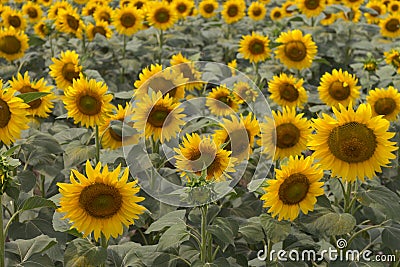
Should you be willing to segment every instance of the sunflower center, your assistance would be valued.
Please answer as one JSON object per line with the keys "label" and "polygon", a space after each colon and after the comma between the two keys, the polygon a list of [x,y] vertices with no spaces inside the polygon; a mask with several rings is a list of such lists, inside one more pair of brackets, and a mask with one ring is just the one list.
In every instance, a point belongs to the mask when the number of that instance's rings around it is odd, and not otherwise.
{"label": "sunflower center", "polygon": [[107,12],[102,12],[100,15],[100,20],[106,21],[106,22],[110,23],[111,21],[111,17],[109,13]]}
{"label": "sunflower center", "polygon": [[261,9],[257,7],[258,8],[254,8],[252,12],[255,17],[256,15],[256,17],[261,15],[262,13]]}
{"label": "sunflower center", "polygon": [[4,36],[4,37],[0,39],[0,51],[10,55],[15,54],[16,54],[20,51],[21,47],[21,43],[19,39],[17,37],[13,36]]}
{"label": "sunflower center", "polygon": [[37,18],[38,17],[38,13],[36,9],[32,7],[29,7],[27,11],[28,16],[33,19]]}
{"label": "sunflower center", "polygon": [[[38,92],[38,90],[33,88],[30,86],[23,86],[19,91],[23,94],[25,93]],[[35,109],[39,107],[41,105],[42,101],[40,98],[38,99],[37,99],[28,103],[31,109]]]}
{"label": "sunflower center", "polygon": [[239,10],[238,6],[234,5],[232,5],[228,7],[227,13],[229,17],[234,17],[238,15]]}
{"label": "sunflower center", "polygon": [[178,12],[180,13],[184,13],[187,9],[187,8],[186,4],[182,3],[180,3],[177,7]]}
{"label": "sunflower center", "polygon": [[79,198],[79,202],[82,208],[93,217],[100,218],[102,219],[111,217],[117,213],[121,208],[123,203],[122,200],[122,196],[117,188],[105,184],[99,183],[95,183],[84,188],[81,193]]}
{"label": "sunflower center", "polygon": [[329,135],[328,140],[328,145],[330,150],[335,157],[343,161],[350,163],[356,163],[365,161],[371,158],[374,154],[377,144],[376,137],[373,131],[364,124],[357,122],[350,122],[343,125],[337,127],[332,130]]}
{"label": "sunflower center", "polygon": [[170,17],[169,10],[165,8],[162,8],[158,10],[155,15],[155,18],[158,23],[165,23],[169,21]]}
{"label": "sunflower center", "polygon": [[396,4],[395,4],[391,6],[391,10],[394,12],[397,12],[399,10],[399,6]]}
{"label": "sunflower center", "polygon": [[0,128],[3,128],[8,125],[9,122],[11,118],[11,113],[8,104],[4,100],[0,99]]}
{"label": "sunflower center", "polygon": [[102,104],[101,103],[97,98],[89,95],[84,95],[80,97],[78,101],[78,105],[77,105],[80,112],[86,115],[95,115],[100,113]]}
{"label": "sunflower center", "polygon": [[74,17],[70,15],[67,15],[67,23],[69,27],[75,31],[78,29],[79,25],[79,20],[78,20]]}
{"label": "sunflower center", "polygon": [[10,16],[8,19],[10,25],[14,27],[15,28],[19,28],[21,25],[21,20],[19,16]]}
{"label": "sunflower center", "polygon": [[385,25],[385,29],[390,32],[395,32],[399,30],[400,22],[397,18],[393,18],[389,20]]}
{"label": "sunflower center", "polygon": [[214,12],[214,6],[211,4],[208,4],[204,5],[203,9],[206,13],[210,14]]}
{"label": "sunflower center", "polygon": [[223,103],[222,106],[228,105],[229,107],[231,103],[231,102],[230,98],[227,96],[222,96],[217,99],[217,100]]}
{"label": "sunflower center", "polygon": [[226,138],[225,143],[229,141],[230,141],[224,149],[228,151],[232,151],[234,156],[242,153],[243,152],[248,150],[249,148],[251,136],[248,130],[246,129],[239,129],[230,133],[228,137]]}
{"label": "sunflower center", "polygon": [[163,77],[154,77],[156,78],[151,78],[151,79],[148,86],[150,88],[154,91],[157,92],[159,91],[163,93],[163,95],[166,95],[168,93],[170,97],[174,97],[176,93],[177,88],[174,83],[170,80],[166,79]]}
{"label": "sunflower center", "polygon": [[291,123],[285,123],[276,127],[276,146],[279,148],[289,148],[294,146],[298,143],[300,136],[300,132],[298,128],[294,125]]}
{"label": "sunflower center", "polygon": [[126,13],[122,15],[120,19],[121,25],[125,27],[125,28],[129,28],[133,26],[134,24],[135,26],[136,18],[134,15],[127,13]]}
{"label": "sunflower center", "polygon": [[150,113],[147,119],[148,123],[149,123],[155,127],[159,128],[164,126],[164,122],[166,124],[168,124],[168,122],[167,118],[170,112],[167,108],[154,107],[150,112]]}
{"label": "sunflower center", "polygon": [[309,188],[310,184],[308,180],[307,176],[300,173],[295,173],[286,178],[282,184],[280,185],[278,194],[281,201],[286,205],[294,205],[300,203],[307,195]]}
{"label": "sunflower center", "polygon": [[321,1],[317,0],[306,0],[305,3],[304,2],[306,8],[310,10],[313,10],[318,8],[319,6],[319,2]]}
{"label": "sunflower center", "polygon": [[294,86],[294,85],[288,83],[284,83],[279,86],[280,96],[283,99],[287,101],[292,102],[297,100],[299,96],[299,92],[298,91]]}
{"label": "sunflower center", "polygon": [[134,5],[137,9],[141,9],[143,7],[144,3],[140,1],[137,1]]}
{"label": "sunflower center", "polygon": [[347,99],[350,95],[350,88],[348,85],[344,86],[344,83],[340,81],[336,81],[332,83],[329,88],[329,92],[330,96],[336,100],[341,101]]}
{"label": "sunflower center", "polygon": [[101,26],[95,26],[92,31],[93,36],[95,36],[97,34],[102,34],[100,35],[106,36],[106,30]]}
{"label": "sunflower center", "polygon": [[78,79],[79,77],[79,72],[76,72],[75,69],[75,64],[71,63],[66,63],[62,68],[62,70],[61,71],[64,78],[71,83],[73,82],[73,79]]}
{"label": "sunflower center", "polygon": [[374,108],[377,114],[382,115],[387,115],[392,113],[396,108],[396,102],[391,98],[381,98],[377,100],[374,105]]}
{"label": "sunflower center", "polygon": [[275,13],[274,11],[273,17],[276,18],[280,18],[282,14],[281,13],[280,11],[276,11]]}
{"label": "sunflower center", "polygon": [[252,40],[249,45],[249,49],[251,53],[251,54],[256,55],[263,54],[265,50],[264,49],[264,44],[261,40],[257,39],[253,40]]}
{"label": "sunflower center", "polygon": [[298,62],[303,60],[306,56],[307,55],[307,51],[306,47],[304,43],[300,41],[293,41],[286,44],[284,50],[285,54],[290,60]]}

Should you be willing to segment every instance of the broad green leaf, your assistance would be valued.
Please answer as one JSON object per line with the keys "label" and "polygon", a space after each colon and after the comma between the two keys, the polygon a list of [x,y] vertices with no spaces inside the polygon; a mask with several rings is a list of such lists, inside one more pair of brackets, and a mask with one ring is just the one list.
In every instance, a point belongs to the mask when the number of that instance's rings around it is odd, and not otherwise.
{"label": "broad green leaf", "polygon": [[285,221],[276,221],[278,220],[272,218],[271,216],[266,214],[262,214],[260,217],[260,222],[266,233],[268,238],[274,243],[280,242],[281,241],[285,239],[289,234],[291,230],[291,225],[289,222]]}
{"label": "broad green leaf", "polygon": [[40,98],[49,94],[51,93],[47,92],[28,92],[30,93],[25,93],[17,95],[17,97],[21,98],[25,103],[29,103],[35,100],[40,99]]}
{"label": "broad green leaf", "polygon": [[107,256],[107,252],[105,248],[96,246],[89,241],[85,239],[78,239],[80,238],[72,240],[68,245],[64,255],[64,263],[65,267],[94,266],[92,267],[99,266],[105,263]]}
{"label": "broad green leaf", "polygon": [[87,160],[95,157],[96,149],[95,151],[95,146],[91,145],[82,144],[79,140],[75,140],[70,143],[65,149],[64,159],[64,163],[66,168],[74,166]]}
{"label": "broad green leaf", "polygon": [[387,247],[394,250],[399,250],[400,248],[400,226],[399,224],[395,224],[392,226],[387,226],[382,232],[382,241],[385,247]]}
{"label": "broad green leaf", "polygon": [[341,214],[335,213],[328,213],[323,215],[318,218],[312,223],[309,226],[316,230],[318,232],[322,234],[326,234],[328,236],[337,235],[341,235],[346,234],[352,231],[356,224],[356,220],[351,214],[345,213]]}
{"label": "broad green leaf", "polygon": [[262,225],[261,226],[260,218],[258,217],[253,217],[247,220],[249,221],[239,228],[239,231],[243,236],[247,243],[252,244],[257,243],[261,241],[265,238]]}
{"label": "broad green leaf", "polygon": [[161,237],[158,244],[157,251],[165,251],[169,249],[170,248],[176,248],[184,241],[189,240],[189,233],[184,222],[178,222],[170,227]]}
{"label": "broad green leaf", "polygon": [[23,170],[17,174],[17,178],[20,185],[20,189],[25,192],[30,192],[28,191],[32,190],[36,183],[36,177],[34,173],[28,170]]}
{"label": "broad green leaf", "polygon": [[184,218],[185,216],[186,210],[177,210],[169,213],[163,216],[156,221],[152,223],[145,233],[148,234],[155,231],[160,231],[167,227],[170,227],[180,222],[184,222]]}
{"label": "broad green leaf", "polygon": [[56,154],[61,153],[64,151],[61,147],[61,146],[55,138],[49,134],[36,131],[35,130],[34,134],[29,137],[23,145],[21,146],[26,147],[30,145],[43,148],[47,153]]}
{"label": "broad green leaf", "polygon": [[207,230],[218,239],[227,245],[229,244],[234,245],[234,239],[236,236],[238,232],[238,226],[232,219],[223,217],[217,217],[213,222],[212,224],[208,226]]}
{"label": "broad green leaf", "polygon": [[[126,263],[128,260],[127,256],[128,254],[131,250],[135,250],[139,247],[141,247],[141,245],[133,242],[127,242],[122,244],[116,245],[112,245],[107,248],[108,252],[108,264],[109,266],[122,267],[127,266]],[[133,255],[135,254],[130,254]]]}
{"label": "broad green leaf", "polygon": [[37,196],[33,196],[24,201],[24,202],[21,208],[21,211],[31,210],[32,209],[44,207],[50,207],[56,209],[57,207],[53,201]]}

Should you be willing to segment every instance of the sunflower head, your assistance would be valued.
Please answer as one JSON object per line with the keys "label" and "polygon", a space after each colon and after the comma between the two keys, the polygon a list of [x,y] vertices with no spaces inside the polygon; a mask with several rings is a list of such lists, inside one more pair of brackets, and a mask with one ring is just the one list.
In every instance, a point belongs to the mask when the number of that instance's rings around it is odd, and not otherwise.
{"label": "sunflower head", "polygon": [[51,30],[50,26],[46,23],[46,19],[44,18],[35,24],[34,29],[34,30],[36,34],[37,35],[43,39],[50,35]]}
{"label": "sunflower head", "polygon": [[30,22],[37,22],[41,20],[43,12],[39,4],[30,1],[23,5],[22,10],[23,14],[24,14],[28,17]]}
{"label": "sunflower head", "polygon": [[240,46],[238,51],[243,54],[244,58],[249,60],[251,62],[255,62],[255,63],[266,60],[266,59],[270,57],[270,53],[271,51],[269,48],[269,39],[267,36],[263,36],[254,32],[253,31],[251,35],[249,35],[243,36],[241,41],[240,42]]}
{"label": "sunflower head", "polygon": [[248,15],[252,20],[256,21],[263,20],[266,14],[266,8],[264,4],[260,2],[256,1],[254,2],[252,2],[248,9]]}
{"label": "sunflower head", "polygon": [[400,74],[400,49],[391,49],[390,51],[384,52],[385,60],[387,64],[391,64],[392,65],[396,68]]}
{"label": "sunflower head", "polygon": [[299,8],[300,12],[304,14],[308,17],[314,17],[319,15],[325,8],[325,1],[323,0],[297,0],[296,3],[297,7]]}
{"label": "sunflower head", "polygon": [[270,15],[271,20],[275,21],[278,20],[282,19],[284,17],[284,13],[282,9],[279,7],[275,7],[271,10]]}
{"label": "sunflower head", "polygon": [[268,82],[269,92],[271,93],[270,98],[279,105],[283,106],[292,107],[303,107],[307,100],[307,94],[303,86],[303,79],[298,79],[291,75],[290,76],[282,72],[279,76],[274,76],[272,80]]}
{"label": "sunflower head", "polygon": [[107,5],[101,5],[103,6],[98,6],[93,14],[95,21],[103,21],[107,23],[108,24],[112,23],[111,22],[114,10],[109,6]]}
{"label": "sunflower head", "polygon": [[382,36],[392,38],[396,38],[400,36],[400,13],[390,14],[387,18],[381,20],[379,26],[380,24],[381,32]]}
{"label": "sunflower head", "polygon": [[194,1],[188,0],[174,0],[172,4],[174,9],[175,9],[180,19],[181,18],[185,18],[189,15],[191,11],[194,7]]}
{"label": "sunflower head", "polygon": [[223,9],[221,12],[221,14],[225,22],[225,23],[230,24],[237,22],[242,19],[245,15],[245,11],[246,7],[245,1],[241,0],[227,0],[227,1],[223,3]]}
{"label": "sunflower head", "polygon": [[170,5],[166,2],[162,1],[164,2],[150,2],[147,14],[147,19],[151,25],[158,29],[163,30],[165,30],[173,26],[176,21],[177,21],[178,17],[178,15],[175,9]]}
{"label": "sunflower head", "polygon": [[14,10],[10,8],[9,9],[5,9],[1,14],[2,22],[3,26],[7,28],[9,27],[13,27],[17,30],[25,30],[26,26],[26,22],[21,11]]}
{"label": "sunflower head", "polygon": [[111,38],[112,32],[112,31],[106,21],[96,21],[96,23],[95,25],[91,24],[91,23],[87,25],[86,29],[86,33],[90,42],[91,41],[95,38],[95,36],[98,34],[103,36],[108,39]]}
{"label": "sunflower head", "polygon": [[79,79],[81,74],[82,68],[79,64],[79,55],[73,50],[67,50],[66,52],[62,51],[60,55],[60,59],[52,58],[53,64],[49,66],[50,70],[49,74],[55,79],[57,85],[60,89],[64,90],[73,84],[73,79]]}
{"label": "sunflower head", "polygon": [[216,10],[217,10],[219,6],[218,1],[214,0],[202,0],[199,4],[199,11],[202,17],[206,18],[210,18],[216,15]]}
{"label": "sunflower head", "polygon": [[207,97],[206,104],[206,106],[210,108],[210,111],[214,114],[218,116],[223,116],[231,114],[237,111],[239,107],[238,99],[237,98],[234,93],[229,90],[228,88],[223,85],[219,86],[218,86],[212,90]]}
{"label": "sunflower head", "polygon": [[367,103],[371,104],[373,114],[374,116],[379,115],[383,115],[384,118],[390,121],[395,121],[400,113],[400,94],[398,90],[392,86],[389,86],[387,89],[379,88],[369,91],[369,95],[367,97]]}
{"label": "sunflower head", "polygon": [[141,29],[143,24],[144,16],[142,11],[134,7],[127,5],[129,6],[125,6],[120,9],[116,9],[113,16],[113,24],[118,32],[121,34],[128,35],[128,36],[133,34]]}

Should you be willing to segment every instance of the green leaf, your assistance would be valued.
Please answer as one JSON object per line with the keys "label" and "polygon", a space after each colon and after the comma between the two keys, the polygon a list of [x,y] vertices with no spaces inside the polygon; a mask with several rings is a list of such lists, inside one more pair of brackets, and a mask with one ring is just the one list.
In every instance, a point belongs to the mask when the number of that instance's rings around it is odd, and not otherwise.
{"label": "green leaf", "polygon": [[82,144],[79,140],[75,140],[70,143],[65,149],[64,159],[64,163],[66,168],[74,166],[87,160],[88,159],[94,158],[95,156],[96,151],[95,146],[91,145]]}
{"label": "green leaf", "polygon": [[28,191],[32,190],[36,183],[36,178],[35,174],[31,171],[27,170],[25,170],[18,173],[17,178],[20,185],[20,189],[25,192],[30,192]]}
{"label": "green leaf", "polygon": [[31,145],[37,147],[43,148],[47,153],[54,154],[62,153],[64,151],[61,147],[61,146],[55,138],[49,134],[40,132],[38,131],[34,131],[34,134],[30,136],[22,146],[25,148],[29,147],[29,145]]}
{"label": "green leaf", "polygon": [[23,211],[29,210],[37,208],[46,207],[50,207],[56,209],[57,207],[53,201],[37,196],[33,196],[24,201],[24,202],[20,210]]}
{"label": "green leaf", "polygon": [[319,217],[312,223],[309,226],[313,229],[322,234],[326,234],[327,236],[338,235],[343,235],[348,233],[352,231],[356,224],[356,219],[351,214],[345,213],[341,214],[335,213],[328,213]]}
{"label": "green leaf", "polygon": [[184,222],[179,222],[179,223],[172,225],[161,237],[158,244],[157,251],[165,251],[169,249],[170,248],[176,248],[183,242],[190,239],[189,233]]}
{"label": "green leaf", "polygon": [[35,100],[40,99],[40,98],[49,94],[51,93],[47,92],[28,92],[30,93],[25,93],[17,95],[17,97],[21,98],[25,103],[29,103]]}
{"label": "green leaf", "polygon": [[[122,244],[116,245],[112,245],[107,248],[108,252],[108,260],[109,266],[116,266],[122,267],[126,266],[126,262],[129,261],[128,257],[128,253],[132,250],[134,251],[141,246],[140,244],[132,242],[127,242]],[[132,258],[134,254],[130,254]]]}
{"label": "green leaf", "polygon": [[107,252],[105,248],[96,246],[89,241],[85,239],[75,239],[69,243],[65,252],[64,257],[64,266],[67,267],[91,266],[95,267],[105,263],[107,256]]}
{"label": "green leaf", "polygon": [[149,228],[147,229],[145,233],[148,234],[155,231],[160,231],[167,227],[170,227],[180,222],[184,222],[184,218],[186,213],[186,210],[177,210],[169,213],[163,216],[159,219],[151,224]]}
{"label": "green leaf", "polygon": [[291,230],[291,225],[289,222],[285,221],[278,221],[267,214],[262,214],[260,217],[260,221],[262,226],[266,233],[268,238],[274,243],[280,242],[281,241],[285,239],[289,234]]}
{"label": "green leaf", "polygon": [[392,226],[387,226],[382,232],[382,241],[385,246],[391,249],[395,250],[399,250],[400,248],[400,226],[399,224],[395,224]]}
{"label": "green leaf", "polygon": [[238,226],[232,219],[228,218],[221,217],[217,217],[213,222],[212,225],[207,226],[208,232],[215,236],[218,239],[224,243],[226,245],[222,248],[224,249],[226,248],[228,244],[233,245],[234,245],[234,239],[236,236],[238,232]]}
{"label": "green leaf", "polygon": [[260,242],[265,238],[262,225],[261,226],[260,218],[258,217],[253,217],[248,219],[248,222],[239,228],[239,231],[243,236],[247,243],[252,244],[254,244]]}

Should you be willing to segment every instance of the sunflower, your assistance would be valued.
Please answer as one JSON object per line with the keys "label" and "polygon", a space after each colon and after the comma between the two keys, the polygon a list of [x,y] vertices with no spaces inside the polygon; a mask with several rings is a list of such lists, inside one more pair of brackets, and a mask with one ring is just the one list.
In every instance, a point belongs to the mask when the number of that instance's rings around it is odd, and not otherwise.
{"label": "sunflower", "polygon": [[26,21],[21,11],[17,11],[10,8],[4,10],[1,14],[2,22],[2,26],[6,28],[10,27],[14,27],[14,29],[19,30],[24,30],[26,27]]}
{"label": "sunflower", "polygon": [[275,169],[276,175],[276,179],[266,181],[269,185],[263,189],[267,192],[260,199],[265,201],[263,207],[268,208],[269,206],[268,212],[272,213],[272,217],[278,216],[278,221],[289,219],[287,220],[293,221],[299,216],[300,210],[304,215],[313,210],[317,201],[317,197],[324,194],[324,190],[321,187],[325,184],[320,181],[323,176],[323,171],[318,163],[313,165],[313,157],[305,157],[290,157],[286,165],[284,165],[279,169]]}
{"label": "sunflower", "polygon": [[0,141],[6,145],[10,145],[11,143],[15,142],[15,139],[19,138],[21,130],[24,130],[28,128],[28,119],[26,116],[27,112],[26,110],[29,106],[20,98],[15,96],[16,91],[10,88],[8,89],[3,89],[3,85],[0,79]]}
{"label": "sunflower", "polygon": [[283,11],[282,9],[278,7],[274,7],[271,11],[270,13],[270,17],[273,21],[282,19],[284,17],[284,13],[281,11]]}
{"label": "sunflower", "polygon": [[72,85],[74,79],[78,79],[82,70],[82,66],[79,65],[79,55],[74,51],[68,50],[64,52],[61,52],[60,59],[52,58],[53,64],[49,66],[50,70],[49,74],[54,78],[56,83],[57,87],[63,90],[67,89],[68,87]]}
{"label": "sunflower", "polygon": [[387,63],[392,65],[396,68],[398,73],[400,73],[400,50],[396,49],[391,49],[390,51],[386,52],[384,52],[385,60]]}
{"label": "sunflower", "polygon": [[400,2],[398,1],[393,1],[389,3],[387,9],[389,12],[394,13],[398,13],[400,10]]}
{"label": "sunflower", "polygon": [[145,137],[149,139],[152,137],[154,141],[160,140],[161,142],[168,141],[173,137],[175,137],[180,130],[180,127],[185,123],[182,119],[186,115],[182,113],[184,109],[179,107],[179,103],[175,103],[173,97],[172,99],[169,95],[163,96],[161,92],[152,92],[151,96],[146,95],[137,103],[132,120],[135,121],[134,128],[140,132],[144,132]]}
{"label": "sunflower", "polygon": [[255,102],[257,97],[258,97],[258,92],[251,87],[249,83],[241,81],[234,84],[233,90],[237,99],[238,103],[241,104],[245,102]]}
{"label": "sunflower", "polygon": [[102,82],[97,82],[93,79],[88,80],[87,78],[82,78],[78,79],[74,79],[73,84],[64,91],[65,96],[63,97],[63,101],[68,112],[68,117],[73,117],[75,125],[76,124],[80,123],[87,128],[102,124],[112,111],[113,107],[110,103],[113,98],[111,94],[106,94],[107,90],[108,90],[107,85]]}
{"label": "sunflower", "polygon": [[234,112],[238,111],[239,105],[237,98],[229,89],[224,86],[226,85],[222,85],[214,88],[212,90],[207,96],[206,105],[210,110],[214,114],[218,116],[224,116],[232,114]]}
{"label": "sunflower", "polygon": [[221,125],[220,125],[222,129],[216,130],[214,134],[214,140],[217,145],[226,144],[224,149],[232,152],[231,156],[239,160],[248,159],[252,151],[254,144],[255,137],[259,135],[260,131],[259,123],[254,115],[251,112],[245,119],[241,113],[239,120],[236,115],[231,115],[229,120],[224,118],[223,117]]}
{"label": "sunflower", "polygon": [[233,60],[227,63],[227,65],[230,69],[231,71],[231,75],[234,76],[236,75],[237,67],[237,61],[238,60],[234,59]]}
{"label": "sunflower", "polygon": [[138,9],[144,11],[147,9],[147,5],[148,1],[142,0],[132,0],[131,3],[134,6]]}
{"label": "sunflower", "polygon": [[178,73],[183,75],[183,78],[186,78],[187,80],[185,87],[186,90],[190,91],[194,89],[202,89],[204,85],[204,84],[201,80],[201,73],[195,68],[194,63],[190,60],[186,58],[179,52],[178,54],[172,56],[170,63],[173,69]]}
{"label": "sunflower", "polygon": [[382,88],[381,89],[377,88],[374,90],[369,91],[369,94],[366,99],[368,104],[370,104],[372,108],[372,112],[373,116],[382,115],[386,119],[390,121],[396,121],[397,117],[400,112],[400,95],[399,91],[392,86],[389,86],[386,90]]}
{"label": "sunflower", "polygon": [[392,38],[396,38],[400,36],[400,13],[390,14],[387,18],[381,20],[380,22],[381,34],[382,36]]}
{"label": "sunflower", "polygon": [[97,7],[101,6],[97,4],[92,2],[90,2],[88,3],[82,8],[81,13],[82,16],[93,16],[94,12],[96,11]]}
{"label": "sunflower", "polygon": [[151,26],[153,26],[158,29],[163,30],[165,30],[172,27],[177,20],[178,19],[178,15],[176,11],[169,4],[165,2],[150,2],[149,1],[148,6],[147,18]]}
{"label": "sunflower", "polygon": [[98,6],[95,10],[93,14],[93,19],[94,17],[95,21],[104,21],[108,24],[110,24],[113,16],[114,11],[110,6],[106,5],[101,5],[103,6]]}
{"label": "sunflower", "polygon": [[9,61],[12,61],[19,58],[23,57],[25,52],[29,48],[28,42],[28,38],[26,34],[22,31],[16,31],[13,26],[6,28],[0,29],[0,57],[2,57]]}
{"label": "sunflower", "polygon": [[44,92],[49,94],[40,98],[35,100],[28,103],[29,107],[27,110],[27,115],[35,116],[43,118],[47,118],[51,112],[51,110],[54,106],[51,100],[55,99],[54,95],[51,92],[52,86],[48,86],[46,80],[45,82],[43,78],[35,82],[31,82],[28,72],[25,72],[23,77],[19,72],[17,78],[13,77],[12,81],[10,81],[11,88],[23,94],[25,93],[38,92]]}
{"label": "sunflower", "polygon": [[319,15],[325,8],[325,1],[323,0],[296,0],[296,4],[301,13],[307,16],[308,17],[315,17]]}
{"label": "sunflower", "polygon": [[39,4],[30,1],[23,5],[22,9],[22,13],[28,16],[30,22],[34,23],[39,21],[43,18],[42,17],[43,12]]}
{"label": "sunflower", "polygon": [[72,6],[66,1],[58,1],[51,5],[51,6],[48,11],[48,18],[51,19],[57,19],[57,17],[60,11],[63,10],[67,10],[72,8]]}
{"label": "sunflower", "polygon": [[368,13],[370,12],[365,12],[364,15],[366,18],[368,23],[372,24],[377,23],[380,21],[379,15],[380,16],[386,13],[386,6],[380,1],[369,1],[366,5],[365,7],[369,8],[375,11],[376,13],[377,14]]}
{"label": "sunflower", "polygon": [[42,5],[47,7],[51,5],[52,4],[52,0],[39,0],[36,2]]}
{"label": "sunflower", "polygon": [[112,31],[109,27],[108,23],[104,21],[96,21],[96,25],[94,25],[91,23],[88,24],[86,28],[86,33],[88,37],[88,40],[91,41],[94,39],[96,34],[99,34],[103,36],[108,39],[110,39],[113,32]]}
{"label": "sunflower", "polygon": [[50,35],[51,29],[46,22],[46,18],[43,19],[39,21],[39,22],[35,24],[34,29],[34,30],[36,34],[37,35],[43,39],[47,39],[45,38]]}
{"label": "sunflower", "polygon": [[295,13],[297,13],[293,8],[293,6],[296,6],[296,2],[291,0],[290,1],[286,1],[282,6],[281,9],[283,12],[285,17],[286,16],[291,16]]}
{"label": "sunflower", "polygon": [[206,179],[216,181],[223,181],[231,177],[228,173],[235,172],[234,165],[237,159],[230,157],[231,152],[227,151],[216,145],[210,137],[201,137],[196,133],[191,134],[187,134],[183,139],[183,141],[179,146],[179,148],[173,148],[178,155],[175,155],[176,161],[176,166],[181,172],[181,176],[185,176],[189,173],[200,175],[203,169],[206,169],[207,174]]}
{"label": "sunflower", "polygon": [[90,1],[88,0],[73,0],[75,3],[83,5],[84,4],[86,4]]}
{"label": "sunflower", "polygon": [[125,6],[123,7],[115,10],[113,17],[113,26],[114,24],[116,30],[119,34],[123,34],[129,36],[135,33],[141,29],[142,29],[142,26],[144,18],[143,12],[131,6]]}
{"label": "sunflower", "polygon": [[242,40],[240,42],[239,48],[238,52],[242,54],[245,59],[247,59],[251,62],[257,63],[265,60],[270,57],[270,53],[271,51],[269,48],[269,39],[267,36],[263,36],[252,31],[252,35],[248,35],[242,36]]}
{"label": "sunflower", "polygon": [[355,10],[359,8],[364,2],[364,0],[342,0],[342,3],[348,7],[352,9],[356,9]]}
{"label": "sunflower", "polygon": [[343,11],[339,13],[337,13],[338,18],[340,18],[344,20],[344,21],[351,22],[359,22],[362,15],[362,11],[361,13],[360,9],[350,8],[350,10],[345,12]]}
{"label": "sunflower", "polygon": [[269,92],[271,92],[270,99],[277,103],[278,105],[292,107],[298,107],[302,108],[307,101],[307,94],[303,86],[303,79],[297,79],[291,75],[289,76],[282,72],[279,76],[275,75],[268,83]]}
{"label": "sunflower", "polygon": [[136,185],[138,181],[128,182],[129,171],[127,167],[120,178],[118,178],[122,169],[120,165],[111,173],[106,165],[102,168],[100,161],[94,169],[88,161],[86,163],[86,176],[80,173],[76,170],[71,170],[70,180],[71,184],[67,183],[56,183],[61,194],[60,203],[60,207],[57,211],[65,214],[64,219],[68,219],[74,229],[75,228],[86,236],[93,232],[95,240],[99,240],[102,233],[108,240],[111,236],[115,238],[122,234],[124,226],[128,227],[134,223],[134,219],[138,219],[140,214],[144,212],[145,208],[137,203],[143,201],[145,198],[136,196],[140,189]]}
{"label": "sunflower", "polygon": [[216,15],[216,12],[214,12],[218,9],[219,5],[217,1],[215,0],[202,0],[199,4],[199,11],[202,17],[206,18],[210,18]]}
{"label": "sunflower", "polygon": [[296,29],[296,30],[286,32],[282,32],[276,40],[277,43],[281,43],[278,48],[275,52],[277,57],[286,67],[291,68],[299,69],[299,70],[310,67],[314,58],[317,53],[317,47],[315,43],[314,43],[310,34],[303,36],[302,32]]}
{"label": "sunflower", "polygon": [[[119,121],[124,124],[125,119],[130,120],[133,114],[133,110],[131,104],[127,103],[124,109],[122,105],[118,105],[118,108],[116,109],[116,113],[107,118],[104,123],[99,126],[99,130],[101,134],[102,138],[101,139],[101,143],[103,148],[117,149],[123,145],[129,145],[134,144],[138,142],[138,135],[126,136],[122,136],[121,133],[116,132],[111,126],[113,121]],[[129,127],[126,122],[124,126]]]}
{"label": "sunflower", "polygon": [[358,80],[355,75],[349,74],[347,71],[343,72],[340,68],[338,72],[335,68],[330,75],[327,71],[321,78],[320,84],[318,88],[320,99],[328,105],[331,106],[338,107],[339,104],[345,105],[349,105],[349,103],[353,103],[359,97],[360,93],[361,86],[357,86]]}
{"label": "sunflower", "polygon": [[355,112],[350,105],[347,110],[343,105],[339,104],[339,110],[333,107],[333,111],[337,119],[335,119],[325,113],[322,118],[314,119],[314,127],[317,132],[309,143],[310,148],[315,150],[314,154],[320,161],[324,168],[332,170],[332,176],[340,176],[346,181],[353,182],[358,178],[363,181],[365,177],[372,178],[376,172],[381,172],[381,167],[387,166],[391,160],[397,157],[391,152],[398,149],[395,145],[396,143],[388,140],[396,134],[388,131],[390,125],[389,121],[379,116],[372,117],[372,110],[370,105],[366,104],[361,104]]}
{"label": "sunflower", "polygon": [[227,0],[227,1],[223,3],[223,8],[221,12],[222,17],[227,24],[232,24],[239,21],[245,16],[245,12],[246,6],[245,1],[241,0]]}
{"label": "sunflower", "polygon": [[57,16],[55,26],[58,31],[69,34],[74,34],[77,38],[81,39],[82,37],[82,33],[84,28],[84,24],[79,15],[76,9],[70,8],[66,8],[68,9],[60,9]]}
{"label": "sunflower", "polygon": [[266,8],[264,4],[260,2],[256,1],[254,2],[252,2],[248,9],[247,13],[250,18],[255,21],[258,21],[263,20],[266,14]]}
{"label": "sunflower", "polygon": [[194,7],[194,1],[192,0],[176,0],[172,2],[173,7],[177,13],[179,18],[186,18]]}
{"label": "sunflower", "polygon": [[333,24],[338,18],[337,14],[333,13],[322,13],[324,14],[324,18],[320,20],[320,24],[325,26]]}
{"label": "sunflower", "polygon": [[266,122],[261,124],[261,139],[258,144],[264,146],[264,153],[267,153],[270,158],[278,159],[282,159],[286,157],[298,155],[307,148],[307,142],[311,135],[312,130],[309,121],[305,118],[303,118],[304,113],[297,114],[294,108],[285,107],[287,108],[283,108],[283,112],[277,111],[278,112],[272,111],[273,115],[273,118],[266,117]]}

